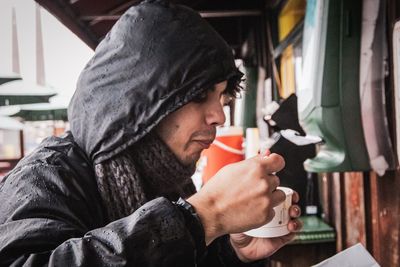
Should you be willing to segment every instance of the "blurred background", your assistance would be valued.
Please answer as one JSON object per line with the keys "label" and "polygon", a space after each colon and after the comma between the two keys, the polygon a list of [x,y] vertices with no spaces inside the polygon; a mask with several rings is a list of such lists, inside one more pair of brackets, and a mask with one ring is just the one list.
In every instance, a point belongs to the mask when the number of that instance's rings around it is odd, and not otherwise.
{"label": "blurred background", "polygon": [[93,53],[91,49],[51,14],[33,1],[15,0],[5,0],[0,2],[0,35],[2,40],[0,44],[0,87],[0,156],[3,175],[6,170],[13,166],[22,155],[30,152],[46,137],[53,134],[60,135],[69,127],[66,116],[66,108],[75,89],[75,85],[80,72]]}

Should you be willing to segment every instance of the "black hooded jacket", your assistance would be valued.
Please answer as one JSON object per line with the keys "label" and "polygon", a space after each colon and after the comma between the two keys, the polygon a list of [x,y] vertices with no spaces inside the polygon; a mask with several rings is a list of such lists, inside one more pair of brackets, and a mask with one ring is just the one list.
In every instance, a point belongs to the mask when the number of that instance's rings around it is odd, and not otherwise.
{"label": "black hooded jacket", "polygon": [[187,8],[162,1],[147,1],[128,10],[98,46],[94,56],[82,72],[73,98],[69,108],[71,131],[61,137],[46,138],[35,151],[23,159],[0,183],[0,266],[202,266],[247,266],[239,261],[233,253],[226,236],[218,239],[205,248],[203,227],[190,213],[165,198],[157,198],[147,203],[127,217],[111,222],[108,219],[99,194],[94,173],[94,165],[112,157],[134,143],[158,124],[161,119],[190,101],[210,85],[229,79],[238,79],[242,76],[235,67],[231,51],[222,38],[193,11]]}

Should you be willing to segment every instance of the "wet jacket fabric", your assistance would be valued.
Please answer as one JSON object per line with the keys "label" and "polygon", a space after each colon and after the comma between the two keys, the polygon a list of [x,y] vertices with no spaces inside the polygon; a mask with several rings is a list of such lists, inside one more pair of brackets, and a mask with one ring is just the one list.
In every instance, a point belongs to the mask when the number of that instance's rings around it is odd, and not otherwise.
{"label": "wet jacket fabric", "polygon": [[0,266],[164,266],[250,266],[239,262],[230,247],[226,236],[220,238],[205,248],[203,228],[178,207],[165,198],[157,198],[145,204],[131,215],[113,222],[109,222],[100,199],[91,163],[82,150],[74,141],[71,134],[60,138],[54,137],[46,139],[33,153],[21,160],[14,170],[4,178],[0,186]]}
{"label": "wet jacket fabric", "polygon": [[98,163],[110,158],[134,143],[148,132],[166,116],[190,101],[211,86],[224,80],[237,79],[242,75],[235,66],[231,48],[226,43],[197,13],[186,7],[170,4],[166,1],[148,1],[128,10],[119,20],[96,49],[95,55],[82,72],[74,95],[68,110],[68,115],[72,133],[79,146],[83,148],[92,162]]}
{"label": "wet jacket fabric", "polygon": [[128,10],[99,45],[93,57],[80,76],[76,91],[69,107],[70,132],[61,137],[50,137],[44,140],[38,148],[23,159],[0,183],[0,266],[196,266],[249,266],[240,262],[234,254],[226,236],[220,237],[206,248],[202,225],[193,215],[174,203],[162,197],[150,201],[128,216],[115,221],[108,220],[97,186],[94,171],[94,165],[112,157],[134,143],[152,129],[164,117],[190,101],[209,86],[223,80],[239,78],[241,74],[235,68],[231,51],[224,41],[192,10],[160,0],[145,2]]}

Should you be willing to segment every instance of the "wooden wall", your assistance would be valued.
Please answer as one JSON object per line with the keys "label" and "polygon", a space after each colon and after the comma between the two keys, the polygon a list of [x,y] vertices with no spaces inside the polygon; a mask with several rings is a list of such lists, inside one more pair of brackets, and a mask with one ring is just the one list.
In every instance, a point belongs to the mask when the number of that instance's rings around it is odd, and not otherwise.
{"label": "wooden wall", "polygon": [[400,266],[400,195],[399,191],[400,187],[400,171],[392,171],[379,178],[375,172],[367,173],[343,173],[321,174],[320,181],[322,196],[321,196],[325,218],[330,224],[335,226],[337,233],[336,251],[340,251],[359,242],[365,246],[381,266]]}

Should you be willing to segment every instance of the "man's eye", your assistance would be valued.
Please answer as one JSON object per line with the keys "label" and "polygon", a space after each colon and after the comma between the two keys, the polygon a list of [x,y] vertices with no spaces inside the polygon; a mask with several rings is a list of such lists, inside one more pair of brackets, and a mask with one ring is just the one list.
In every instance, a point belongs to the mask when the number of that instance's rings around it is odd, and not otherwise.
{"label": "man's eye", "polygon": [[204,92],[203,92],[194,98],[193,101],[197,103],[202,103],[206,101],[207,99],[208,94],[207,93],[205,90]]}

